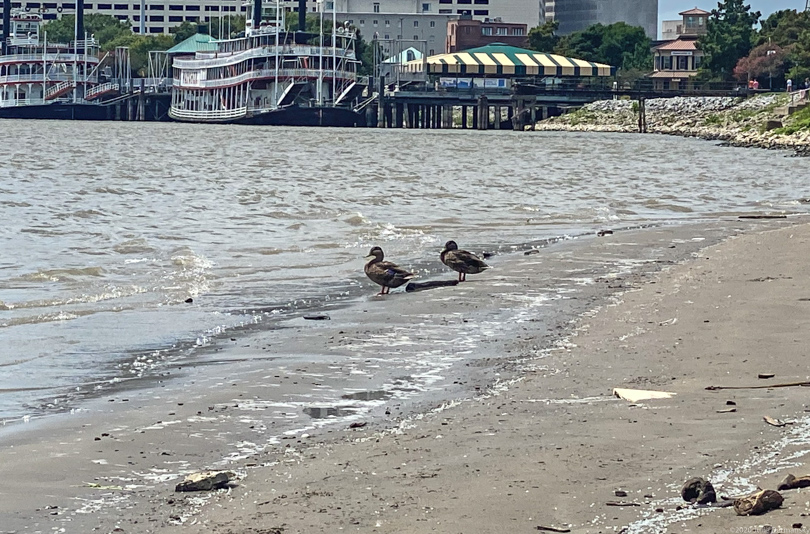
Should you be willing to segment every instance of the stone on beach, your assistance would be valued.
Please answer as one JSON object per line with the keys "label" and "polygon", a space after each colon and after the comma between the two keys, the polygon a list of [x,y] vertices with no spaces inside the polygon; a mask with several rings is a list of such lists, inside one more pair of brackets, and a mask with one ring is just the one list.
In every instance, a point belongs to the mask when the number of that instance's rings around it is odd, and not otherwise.
{"label": "stone on beach", "polygon": [[711,483],[703,478],[696,477],[686,481],[683,485],[681,491],[682,498],[687,502],[699,504],[706,504],[716,502],[716,493]]}
{"label": "stone on beach", "polygon": [[806,487],[810,486],[810,476],[803,476],[798,478],[791,474],[788,474],[777,486],[777,490],[781,491],[791,489],[797,489]]}

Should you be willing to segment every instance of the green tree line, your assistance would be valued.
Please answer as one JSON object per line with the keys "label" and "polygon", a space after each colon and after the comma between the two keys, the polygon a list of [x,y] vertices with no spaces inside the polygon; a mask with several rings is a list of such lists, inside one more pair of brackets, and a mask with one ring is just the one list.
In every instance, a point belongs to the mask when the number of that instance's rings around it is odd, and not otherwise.
{"label": "green tree line", "polygon": [[[707,22],[707,33],[698,38],[696,45],[705,55],[697,79],[708,81],[741,82],[757,79],[762,87],[784,87],[785,79],[792,78],[795,88],[810,77],[810,11],[780,10],[761,20],[761,13],[754,11],[742,0],[722,0],[712,12]],[[558,35],[558,22],[551,21],[531,29],[528,35],[529,47],[535,50],[604,63],[618,67],[624,76],[633,78],[653,71],[652,43],[640,27],[633,27],[621,22],[609,25],[595,24],[581,31],[563,36]]]}

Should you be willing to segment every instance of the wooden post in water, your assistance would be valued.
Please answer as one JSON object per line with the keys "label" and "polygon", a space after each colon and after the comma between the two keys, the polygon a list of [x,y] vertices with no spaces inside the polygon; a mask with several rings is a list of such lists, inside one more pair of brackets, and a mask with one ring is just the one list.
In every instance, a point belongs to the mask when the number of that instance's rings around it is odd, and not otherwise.
{"label": "wooden post in water", "polygon": [[464,106],[461,106],[461,129],[467,129],[468,124],[467,126],[468,119],[467,115],[468,111],[468,107],[466,105],[462,105]]}
{"label": "wooden post in water", "polygon": [[639,133],[647,133],[646,114],[645,98],[642,96],[640,96],[638,102],[638,123]]}
{"label": "wooden post in water", "polygon": [[137,121],[144,121],[146,117],[145,116],[145,94],[144,96],[145,88],[145,80],[141,78],[140,83],[140,91],[138,97],[138,102]]}
{"label": "wooden post in water", "polygon": [[500,106],[495,106],[495,112],[493,128],[497,130],[499,130],[501,125],[502,111],[502,107]]}
{"label": "wooden post in water", "polygon": [[485,95],[481,95],[478,100],[478,107],[477,111],[478,119],[478,126],[477,124],[479,130],[487,130],[489,121],[489,110],[488,99]]}

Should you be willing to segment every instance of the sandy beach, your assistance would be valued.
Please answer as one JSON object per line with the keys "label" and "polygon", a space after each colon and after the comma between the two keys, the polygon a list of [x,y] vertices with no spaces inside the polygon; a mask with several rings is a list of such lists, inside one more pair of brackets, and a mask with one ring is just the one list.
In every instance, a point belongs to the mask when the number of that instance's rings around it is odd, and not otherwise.
{"label": "sandy beach", "polygon": [[[810,226],[798,218],[767,220],[727,220],[716,223],[628,230],[578,243],[560,243],[529,255],[519,252],[492,258],[493,269],[459,286],[365,300],[355,306],[330,310],[331,321],[299,321],[231,347],[218,347],[220,357],[198,367],[168,370],[163,383],[151,388],[132,387],[87,403],[74,413],[3,430],[0,465],[5,481],[0,493],[0,533],[45,532],[93,532],[259,534],[330,532],[445,533],[534,532],[544,526],[575,532],[764,532],[764,526],[799,532],[809,510],[806,490],[785,490],[783,508],[758,517],[737,517],[731,509],[690,508],[679,497],[682,482],[697,475],[711,480],[719,495],[739,495],[760,487],[773,489],[785,474],[806,475],[805,456],[810,436],[806,389],[801,387],[707,390],[708,386],[764,386],[809,380],[805,357],[809,339],[810,274],[805,265]],[[330,426],[328,415],[341,413],[341,405],[326,406],[297,430],[276,433],[273,426],[298,415],[296,405],[262,404],[271,389],[275,399],[300,380],[328,390],[337,381],[356,385],[354,398],[373,403],[374,408],[352,425]],[[387,360],[407,351],[422,351],[437,362],[420,383],[445,383],[442,394],[390,396],[391,382],[382,372]],[[548,273],[566,273],[566,284],[587,286],[562,314],[539,320],[543,299],[525,301],[536,289],[562,283]],[[174,487],[186,473],[205,469],[231,469],[239,478],[230,489],[201,493],[175,493]],[[672,392],[673,397],[632,403],[612,395],[614,387]],[[504,307],[525,306],[525,313],[503,334],[489,322]],[[296,367],[295,354],[324,354],[324,360]],[[767,415],[790,423],[776,428],[762,420]],[[590,266],[603,257],[605,268],[580,269],[586,257]],[[424,369],[415,368],[408,383],[414,383]],[[628,258],[624,269],[616,269],[616,258]]]}

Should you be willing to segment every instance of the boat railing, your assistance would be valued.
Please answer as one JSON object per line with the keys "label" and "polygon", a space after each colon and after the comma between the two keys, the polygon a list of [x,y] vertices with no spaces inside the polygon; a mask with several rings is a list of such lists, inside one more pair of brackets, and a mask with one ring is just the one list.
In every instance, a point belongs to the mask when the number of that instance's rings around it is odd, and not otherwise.
{"label": "boat railing", "polygon": [[[275,77],[276,73],[275,69],[259,69],[247,72],[236,76],[213,80],[205,80],[194,83],[188,83],[184,84],[181,80],[173,79],[173,86],[180,88],[204,88],[204,89],[225,87],[242,83],[249,80],[262,79],[270,79]],[[317,78],[321,73],[324,79],[330,79],[334,76],[347,81],[354,81],[357,77],[356,73],[332,69],[325,69],[321,71],[318,69],[279,69],[278,74],[279,78]]]}
{"label": "boat railing", "polygon": [[[245,60],[257,57],[265,57],[291,55],[301,55],[318,56],[320,48],[307,45],[279,45],[277,49],[275,45],[269,45],[233,53],[227,52],[198,52],[195,59],[176,58],[173,63],[173,67],[188,69],[213,68],[235,64]],[[336,55],[341,58],[352,60],[356,59],[353,51],[346,51],[339,49]],[[332,47],[323,47],[322,52],[324,57],[332,57]]]}
{"label": "boat railing", "polygon": [[109,82],[107,83],[101,84],[88,89],[85,93],[85,100],[91,100],[105,93],[111,92],[118,91],[120,87],[118,83]]}
{"label": "boat railing", "polygon": [[[65,81],[73,79],[72,74],[62,73],[58,73],[48,74],[46,80],[43,77],[43,73],[39,72],[40,73],[20,74],[10,75],[4,76],[0,76],[0,84],[13,83],[30,83],[41,84],[45,81],[51,82],[56,81]],[[93,78],[88,78],[88,82],[94,82]]]}
{"label": "boat railing", "polygon": [[61,53],[55,54],[12,54],[0,56],[0,63],[9,63],[32,62],[41,63],[44,61],[48,63],[70,63],[74,62],[85,63],[96,63],[100,60],[97,56],[93,55]]}
{"label": "boat railing", "polygon": [[208,121],[222,121],[236,119],[243,117],[247,114],[247,106],[238,108],[223,110],[187,110],[175,107],[171,107],[169,113],[172,118],[181,119],[188,119]]}
{"label": "boat railing", "polygon": [[51,100],[60,96],[73,89],[76,85],[75,81],[69,80],[71,81],[65,81],[48,88],[45,93],[45,100]]}
{"label": "boat railing", "polygon": [[0,100],[0,108],[5,107],[28,106],[37,105],[41,105],[45,103],[44,99],[40,98],[26,98],[24,99],[14,99]]}

